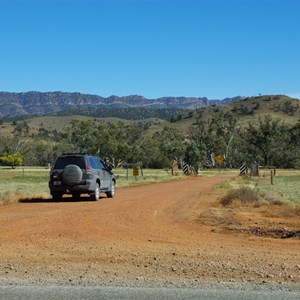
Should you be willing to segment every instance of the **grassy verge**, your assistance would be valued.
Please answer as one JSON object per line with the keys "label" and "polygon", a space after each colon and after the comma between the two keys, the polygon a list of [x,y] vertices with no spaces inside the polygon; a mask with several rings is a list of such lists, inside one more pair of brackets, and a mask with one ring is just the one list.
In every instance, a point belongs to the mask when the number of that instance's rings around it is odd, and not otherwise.
{"label": "grassy verge", "polygon": [[300,171],[298,174],[293,172],[293,174],[284,174],[280,175],[280,171],[279,174],[274,177],[274,185],[270,184],[270,178],[263,178],[257,181],[257,188],[258,192],[272,198],[276,199],[280,199],[285,202],[294,203],[292,204],[300,205]]}
{"label": "grassy verge", "polygon": [[[15,202],[24,197],[49,196],[49,192],[48,183],[50,170],[42,167],[36,167],[32,168],[28,167],[23,168],[21,167],[15,169],[4,167],[0,167],[0,204],[5,204]],[[125,169],[118,169],[114,170],[117,180],[117,187],[135,186],[145,184],[180,179],[184,177],[180,172],[177,176],[172,176],[170,172],[171,171],[146,169],[143,172],[139,171],[139,176],[135,177],[134,178],[132,169],[127,170]]]}
{"label": "grassy verge", "polygon": [[114,171],[117,178],[117,187],[135,186],[147,184],[151,183],[168,181],[172,180],[176,180],[184,178],[184,174],[183,176],[180,172],[176,176],[172,176],[170,170],[145,169],[143,169],[142,173],[139,169],[139,176],[135,177],[134,178],[132,169],[128,169],[128,174],[126,169],[116,169]]}
{"label": "grassy verge", "polygon": [[[269,173],[264,173],[263,176],[257,177],[252,177],[246,176],[240,177],[235,180],[221,184],[221,185],[218,187],[229,191],[234,190],[241,190],[245,192],[252,190],[261,197],[259,198],[271,202],[280,202],[287,203],[291,204],[300,205],[300,171],[295,171],[279,170],[273,180],[273,185],[271,182]],[[238,194],[237,192],[231,192],[232,196]],[[242,192],[240,194],[242,197]],[[249,191],[249,195],[251,194]]]}
{"label": "grassy verge", "polygon": [[227,191],[227,192],[219,201],[222,206],[234,209],[241,209],[252,208],[262,213],[266,216],[276,218],[276,217],[287,218],[300,218],[300,172],[289,172],[285,171],[275,177],[272,185],[271,182],[270,177],[266,176],[256,177],[251,178],[246,176],[230,182],[228,186],[219,186]]}

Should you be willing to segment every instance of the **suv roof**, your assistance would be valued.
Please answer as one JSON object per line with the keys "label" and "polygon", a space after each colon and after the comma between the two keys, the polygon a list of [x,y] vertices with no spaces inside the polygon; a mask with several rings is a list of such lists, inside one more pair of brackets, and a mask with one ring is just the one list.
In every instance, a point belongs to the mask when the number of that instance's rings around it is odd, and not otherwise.
{"label": "suv roof", "polygon": [[89,153],[63,153],[59,156],[73,156],[71,155],[76,156],[95,156],[97,155],[93,155]]}

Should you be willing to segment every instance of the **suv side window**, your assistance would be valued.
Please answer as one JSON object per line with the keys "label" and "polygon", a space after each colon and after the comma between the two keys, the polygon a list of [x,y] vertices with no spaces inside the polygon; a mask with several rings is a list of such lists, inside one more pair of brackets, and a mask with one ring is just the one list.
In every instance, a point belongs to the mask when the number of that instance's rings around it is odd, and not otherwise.
{"label": "suv side window", "polygon": [[94,158],[95,157],[89,157],[89,163],[91,168],[94,169],[98,169],[97,166],[97,164]]}
{"label": "suv side window", "polygon": [[96,160],[98,160],[100,165],[100,169],[105,170],[106,169],[102,162],[98,159]]}
{"label": "suv side window", "polygon": [[101,162],[97,157],[89,157],[89,159],[90,165],[92,169],[104,170],[105,168],[103,164]]}

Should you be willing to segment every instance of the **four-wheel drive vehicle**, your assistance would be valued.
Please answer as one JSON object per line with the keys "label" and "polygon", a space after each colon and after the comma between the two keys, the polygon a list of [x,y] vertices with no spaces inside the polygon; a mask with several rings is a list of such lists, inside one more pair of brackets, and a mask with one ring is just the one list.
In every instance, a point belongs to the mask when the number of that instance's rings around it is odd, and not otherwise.
{"label": "four-wheel drive vehicle", "polygon": [[86,154],[63,154],[57,158],[53,167],[50,173],[50,179],[49,184],[50,192],[54,200],[55,199],[60,200],[64,194],[72,194],[74,198],[79,198],[81,194],[89,194],[92,200],[98,200],[100,197],[100,192],[104,192],[110,198],[114,197],[116,180],[111,168],[104,163],[99,157]]}

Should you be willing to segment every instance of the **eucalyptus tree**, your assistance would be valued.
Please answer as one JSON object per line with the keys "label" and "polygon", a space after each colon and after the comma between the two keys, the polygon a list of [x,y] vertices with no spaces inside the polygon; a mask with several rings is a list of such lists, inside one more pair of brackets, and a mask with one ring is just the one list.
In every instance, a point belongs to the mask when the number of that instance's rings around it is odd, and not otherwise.
{"label": "eucalyptus tree", "polygon": [[71,121],[70,126],[67,127],[65,131],[65,135],[66,140],[70,147],[70,151],[73,152],[79,152],[86,153],[90,152],[93,148],[96,141],[95,138],[96,134],[96,127],[93,121],[91,120],[75,120],[75,119]]}
{"label": "eucalyptus tree", "polygon": [[185,149],[185,144],[184,142],[185,138],[183,134],[181,134],[179,130],[174,127],[169,126],[165,126],[161,132],[157,132],[153,137],[153,138],[158,140],[160,152],[167,164],[167,167],[170,167],[173,171],[173,163],[176,162],[179,164],[181,162],[184,155]]}
{"label": "eucalyptus tree", "polygon": [[[186,153],[186,159],[193,160],[194,170],[204,165],[214,165],[214,156],[220,154],[224,157],[228,165],[232,165],[234,160],[234,140],[236,137],[237,132],[236,127],[237,123],[237,119],[236,115],[230,112],[225,112],[221,109],[218,108],[218,111],[212,111],[208,117],[199,119],[190,127],[189,132],[187,145],[188,153]],[[195,155],[191,155],[192,151]]]}
{"label": "eucalyptus tree", "polygon": [[82,121],[78,120],[73,120],[67,129],[65,135],[67,141],[73,151],[89,153],[97,155],[109,160],[114,167],[118,167],[125,163],[133,163],[141,161],[143,158],[143,145],[144,141],[143,136],[143,130],[131,124],[126,124],[122,122],[118,122],[117,124],[105,123],[97,123],[91,120],[86,120]]}
{"label": "eucalyptus tree", "polygon": [[273,119],[269,114],[259,118],[257,125],[250,121],[241,133],[241,140],[242,142],[240,146],[243,152],[248,154],[248,158],[266,166],[272,165],[279,166],[284,166],[289,164],[289,160],[288,153],[291,147],[289,134],[288,133],[288,127],[285,122],[278,119]]}
{"label": "eucalyptus tree", "polygon": [[101,151],[102,155],[106,157],[113,163],[114,167],[118,167],[125,163],[134,163],[141,162],[144,156],[144,152],[143,148],[145,141],[143,134],[143,129],[136,127],[132,124],[126,124],[122,122],[118,122],[117,124],[111,124],[106,127],[105,134],[102,139],[102,141],[105,151]]}

